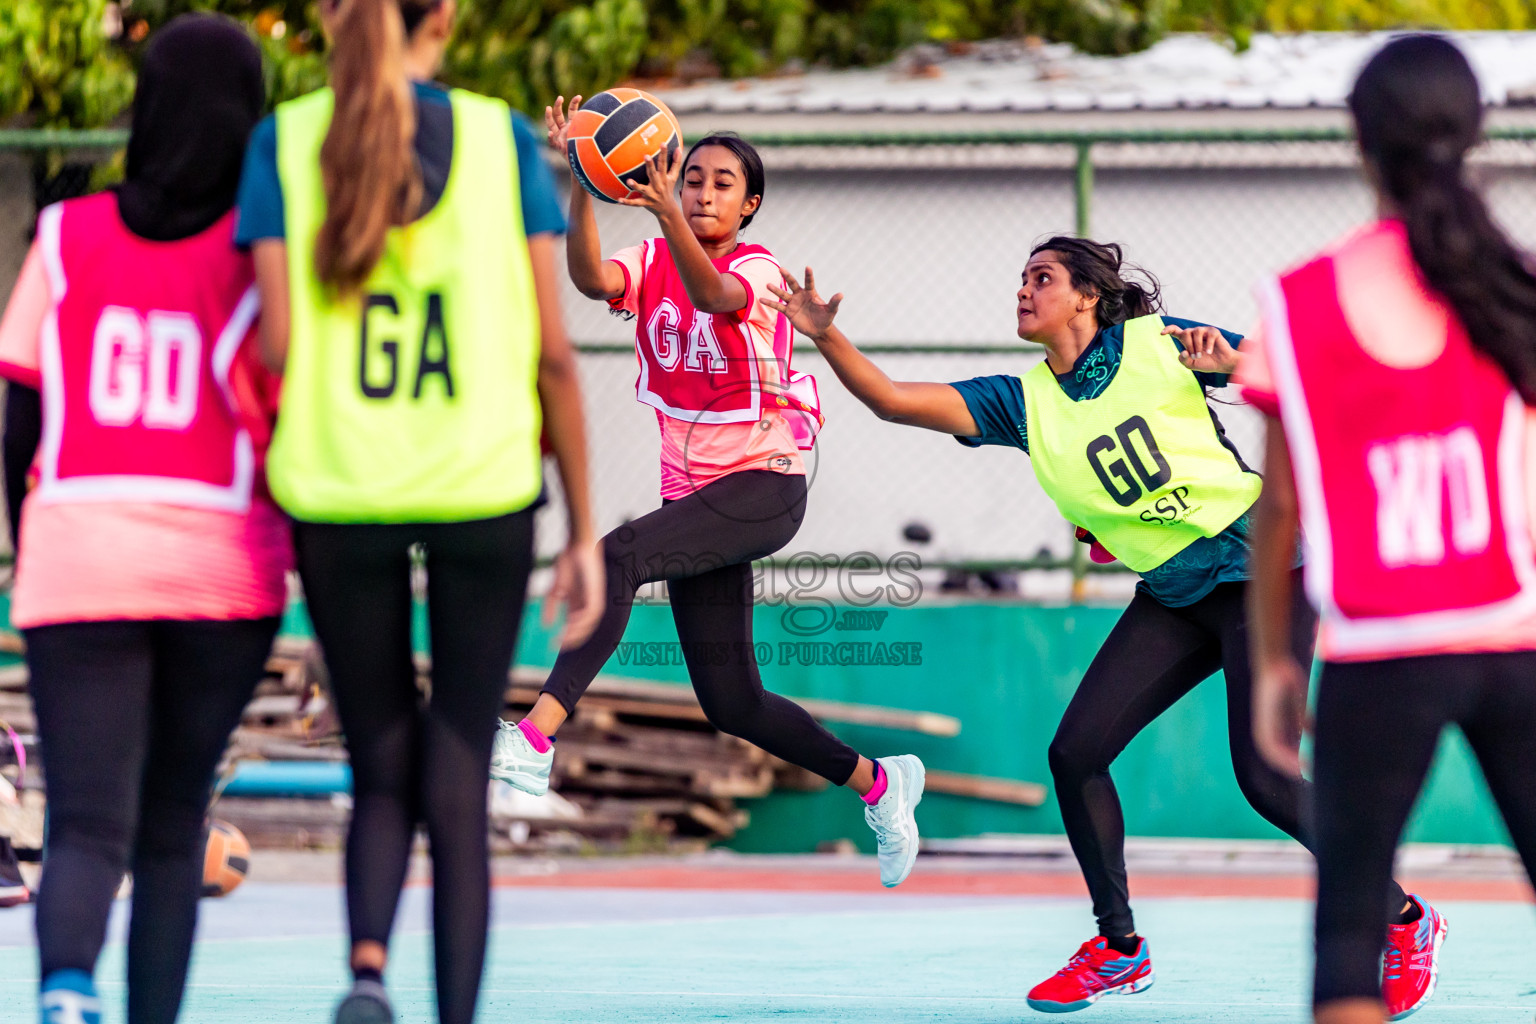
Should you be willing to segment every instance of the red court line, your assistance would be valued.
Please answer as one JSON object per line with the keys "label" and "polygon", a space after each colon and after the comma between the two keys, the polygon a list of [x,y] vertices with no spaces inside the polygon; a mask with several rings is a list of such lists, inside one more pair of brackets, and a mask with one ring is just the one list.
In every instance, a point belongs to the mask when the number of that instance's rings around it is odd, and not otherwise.
{"label": "red court line", "polygon": [[[840,892],[884,892],[872,870],[783,870],[752,868],[718,868],[680,865],[568,871],[545,875],[501,876],[494,880],[497,887],[654,889],[659,890]],[[923,873],[922,865],[892,894],[899,895],[1088,896],[1081,877],[1071,872],[958,872],[951,870]],[[1131,874],[1132,897],[1257,898],[1311,899],[1314,894],[1313,878],[1305,875],[1263,875]],[[1531,902],[1533,892],[1523,879],[1408,878],[1405,887],[1434,901]]]}

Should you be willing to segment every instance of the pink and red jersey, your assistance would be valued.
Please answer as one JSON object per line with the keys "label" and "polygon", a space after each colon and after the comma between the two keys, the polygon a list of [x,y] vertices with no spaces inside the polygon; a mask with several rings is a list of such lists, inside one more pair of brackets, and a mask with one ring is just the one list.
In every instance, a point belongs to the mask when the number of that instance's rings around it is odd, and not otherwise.
{"label": "pink and red jersey", "polygon": [[748,294],[742,310],[721,314],[702,313],[693,307],[665,240],[657,237],[610,256],[625,274],[625,291],[610,305],[636,315],[637,398],[656,410],[661,434],[661,496],[670,499],[682,497],[729,473],[756,468],[799,475],[805,472],[800,450],[811,448],[822,421],[813,377],[792,370],[793,331],[783,315],[761,306],[757,300],[781,282],[779,265],[767,248],[741,244],[731,253],[713,261],[717,271],[737,277]]}
{"label": "pink and red jersey", "polygon": [[153,242],[131,234],[119,218],[115,196],[109,193],[50,206],[39,216],[38,235],[0,328],[0,373],[42,391],[43,431],[33,473],[36,482],[24,505],[12,615],[16,626],[120,618],[245,618],[279,614],[286,600],[284,573],[292,562],[286,521],[266,494],[261,472],[277,387],[256,361],[254,330],[259,308],[250,258],[233,249],[233,213],[199,235],[174,242]]}
{"label": "pink and red jersey", "polygon": [[[1323,657],[1335,660],[1393,657],[1440,651],[1534,646],[1530,623],[1536,616],[1536,564],[1531,535],[1526,407],[1498,366],[1474,347],[1459,321],[1419,280],[1401,223],[1384,221],[1261,288],[1263,353],[1250,352],[1245,361],[1268,358],[1263,372],[1245,375],[1249,399],[1284,422],[1307,545],[1308,594],[1323,616]],[[1348,313],[1343,282],[1375,292],[1372,275],[1399,275],[1399,293],[1416,308],[1417,323],[1439,331],[1420,359],[1404,358],[1407,342],[1396,350],[1367,347]],[[1381,346],[1380,324],[1372,324],[1372,346]]]}

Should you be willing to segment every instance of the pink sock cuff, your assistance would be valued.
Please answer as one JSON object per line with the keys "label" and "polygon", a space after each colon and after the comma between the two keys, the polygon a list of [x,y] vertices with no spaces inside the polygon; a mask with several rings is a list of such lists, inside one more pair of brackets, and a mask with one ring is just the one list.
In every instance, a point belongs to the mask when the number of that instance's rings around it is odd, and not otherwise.
{"label": "pink sock cuff", "polygon": [[875,772],[875,781],[872,787],[862,798],[866,804],[873,805],[877,803],[888,789],[888,775],[877,760],[874,764]]}
{"label": "pink sock cuff", "polygon": [[535,750],[540,753],[545,753],[549,751],[552,745],[551,740],[539,729],[526,719],[519,721],[518,726]]}

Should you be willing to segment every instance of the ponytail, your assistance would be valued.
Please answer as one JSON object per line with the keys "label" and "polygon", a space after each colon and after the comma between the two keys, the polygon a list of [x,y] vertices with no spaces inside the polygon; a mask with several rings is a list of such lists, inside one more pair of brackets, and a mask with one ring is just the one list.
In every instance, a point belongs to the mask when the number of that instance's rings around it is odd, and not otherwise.
{"label": "ponytail", "polygon": [[[1124,263],[1122,246],[1114,243],[1100,243],[1072,236],[1055,236],[1037,244],[1031,251],[1031,258],[1042,251],[1053,251],[1067,270],[1071,284],[1083,297],[1098,297],[1095,313],[1100,329],[1162,311],[1160,286],[1153,276],[1140,268]],[[1124,274],[1135,272],[1143,281],[1126,280]]]}
{"label": "ponytail", "polygon": [[1483,199],[1465,180],[1466,153],[1481,137],[1482,107],[1477,79],[1463,54],[1451,42],[1433,35],[1409,35],[1391,41],[1366,64],[1348,98],[1361,149],[1375,173],[1380,191],[1392,201],[1405,226],[1411,254],[1428,286],[1444,298],[1467,331],[1472,343],[1500,366],[1527,404],[1536,405],[1536,283],[1521,253],[1494,222]]}
{"label": "ponytail", "polygon": [[316,240],[315,263],[320,282],[344,295],[358,292],[383,255],[389,228],[410,222],[420,203],[423,186],[413,150],[416,127],[414,95],[404,67],[408,20],[412,29],[433,5],[420,0],[341,0],[335,27],[330,76],[335,98],[334,115],[321,150],[320,160],[326,199],[326,216]]}

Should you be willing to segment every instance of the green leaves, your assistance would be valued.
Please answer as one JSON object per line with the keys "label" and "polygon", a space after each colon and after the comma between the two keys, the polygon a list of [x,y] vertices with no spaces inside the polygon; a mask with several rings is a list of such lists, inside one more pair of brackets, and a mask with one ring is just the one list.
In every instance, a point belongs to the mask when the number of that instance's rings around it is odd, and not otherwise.
{"label": "green leaves", "polygon": [[532,93],[521,106],[540,109],[557,95],[579,93],[590,96],[632,74],[647,42],[647,14],[643,0],[597,0],[589,5],[574,5],[553,18],[546,31],[535,36],[530,43],[527,81]]}
{"label": "green leaves", "polygon": [[[774,74],[808,67],[880,64],[913,44],[932,43],[954,48],[982,38],[1034,36],[1071,43],[1089,53],[1118,54],[1149,47],[1169,31],[1201,31],[1228,38],[1241,48],[1256,31],[1349,30],[1407,27],[1521,29],[1536,26],[1536,0],[820,0],[459,0],[459,23],[441,77],[450,83],[498,96],[536,117],[556,95],[590,95],[630,78],[673,79]],[[313,0],[132,0],[125,40],[114,38],[114,4],[106,0],[0,0],[0,119],[20,115],[38,127],[94,127],[113,121],[132,98],[132,53],[145,32],[194,9],[222,12],[250,24],[267,59],[269,101],[273,104],[314,89],[325,82],[324,43]]]}
{"label": "green leaves", "polygon": [[97,127],[112,121],[132,99],[132,74],[128,59],[109,37],[108,0],[11,0],[0,9],[0,94],[0,113],[7,117],[25,113],[35,127]]}
{"label": "green leaves", "polygon": [[546,3],[535,0],[461,0],[459,21],[442,76],[452,84],[504,98],[514,106],[535,115],[558,95],[593,94],[632,74],[646,42],[647,22],[644,0],[596,0],[591,4]]}
{"label": "green leaves", "polygon": [[1313,2],[1298,0],[1269,0],[1263,7],[1262,21],[1265,26],[1283,31],[1306,30],[1366,30],[1417,27],[1424,28],[1518,30],[1529,29],[1536,21],[1536,4],[1529,0],[1320,0]]}

